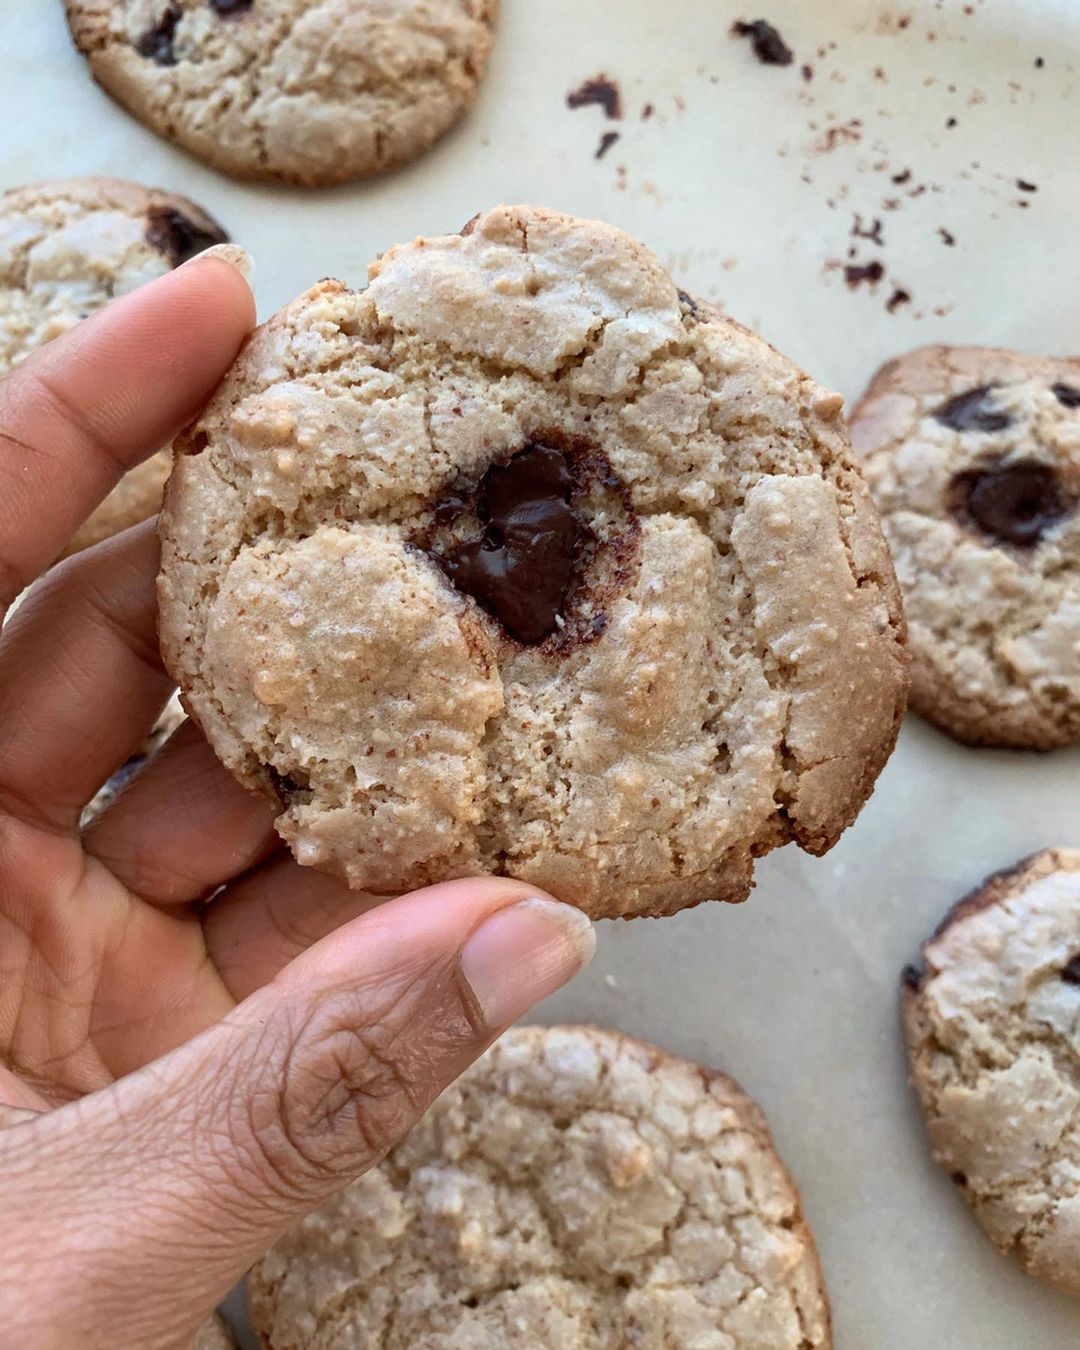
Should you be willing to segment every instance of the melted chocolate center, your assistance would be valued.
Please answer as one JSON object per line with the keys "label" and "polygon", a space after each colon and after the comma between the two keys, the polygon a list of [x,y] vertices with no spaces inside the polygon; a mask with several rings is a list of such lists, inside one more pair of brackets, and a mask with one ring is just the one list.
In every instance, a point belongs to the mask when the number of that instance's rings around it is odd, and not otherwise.
{"label": "melted chocolate center", "polygon": [[937,408],[932,415],[940,423],[956,431],[995,432],[1006,428],[1011,424],[1009,415],[996,406],[992,397],[994,386],[986,385],[971,389],[956,396]]}
{"label": "melted chocolate center", "polygon": [[[483,527],[481,533],[435,556],[452,582],[488,610],[511,636],[526,644],[537,644],[555,630],[569,591],[583,526],[570,503],[573,481],[565,454],[545,445],[529,445],[504,465],[490,468],[480,483],[474,507]],[[449,526],[472,508],[469,500],[454,492],[435,505],[436,521]]]}
{"label": "melted chocolate center", "polygon": [[1067,506],[1058,475],[1052,467],[1035,462],[1020,462],[962,474],[953,481],[957,507],[987,534],[999,541],[1020,546],[1034,546],[1048,529],[1065,515]]}

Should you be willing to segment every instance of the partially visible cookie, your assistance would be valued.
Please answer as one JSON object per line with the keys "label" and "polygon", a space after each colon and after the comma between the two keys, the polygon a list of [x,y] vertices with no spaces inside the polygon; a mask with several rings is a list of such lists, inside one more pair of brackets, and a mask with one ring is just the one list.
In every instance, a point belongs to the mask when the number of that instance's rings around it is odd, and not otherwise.
{"label": "partially visible cookie", "polygon": [[[171,270],[208,247],[227,241],[224,230],[200,208],[184,197],[114,179],[96,177],[45,182],[9,191],[0,196],[0,377],[31,353],[114,299]],[[76,533],[64,555],[103,540],[157,512],[171,465],[169,451],[163,450],[130,472]]]}
{"label": "partially visible cookie", "polygon": [[237,1343],[228,1327],[220,1316],[216,1314],[200,1327],[196,1337],[194,1350],[237,1350]]}
{"label": "partially visible cookie", "polygon": [[266,1350],[499,1350],[511,1346],[588,1350],[814,1350],[832,1345],[827,1297],[811,1231],[760,1111],[732,1080],[610,1030],[530,1027],[512,1030],[451,1089],[382,1164],[288,1233],[248,1277],[252,1319]]}
{"label": "partially visible cookie", "polygon": [[851,418],[852,439],[880,512],[904,596],[912,654],[912,707],[947,732],[971,744],[1046,750],[1080,740],[1080,359],[1034,358],[996,349],[927,347],[883,366]]}
{"label": "partially visible cookie", "polygon": [[745,898],[756,858],[789,841],[823,854],[856,817],[895,741],[908,679],[899,596],[878,522],[847,445],[841,401],[754,334],[682,293],[645,247],[614,227],[538,208],[502,206],[477,217],[462,234],[397,246],[373,265],[366,290],[322,281],[259,329],[198,421],[180,439],[162,518],[161,633],[163,658],[217,754],[241,782],[281,803],[277,827],[300,861],[382,895],[477,872],[509,872],[599,917],[667,914],[704,900]]}
{"label": "partially visible cookie", "polygon": [[927,1119],[934,1158],[959,1186],[992,1240],[1004,1252],[1013,1252],[1029,1273],[1080,1296],[1080,850],[1047,850],[996,876],[955,906],[923,949],[925,969],[908,968],[902,986],[903,1016],[915,1086]]}
{"label": "partially visible cookie", "polygon": [[74,41],[88,59],[94,78],[140,121],[222,171],[238,176],[308,185],[338,183],[412,161],[452,127],[472,104],[492,45],[497,0],[65,0]]}

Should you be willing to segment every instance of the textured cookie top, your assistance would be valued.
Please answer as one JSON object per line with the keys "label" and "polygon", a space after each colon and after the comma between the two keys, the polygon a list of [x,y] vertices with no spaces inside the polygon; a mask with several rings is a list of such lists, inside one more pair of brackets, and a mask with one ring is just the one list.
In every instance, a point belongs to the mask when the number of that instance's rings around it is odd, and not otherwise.
{"label": "textured cookie top", "polygon": [[952,911],[937,934],[924,946],[925,972],[907,971],[903,992],[905,1023],[915,1083],[928,1121],[935,1159],[952,1175],[997,1246],[1014,1251],[1030,1273],[1080,1294],[1080,851],[1057,850],[1040,853],[1013,871],[996,875]]}
{"label": "textured cookie top", "polygon": [[512,1030],[454,1087],[383,1164],[291,1231],[256,1268],[248,1282],[253,1320],[269,1350],[485,1350],[514,1345],[579,1350],[810,1350],[831,1345],[828,1305],[811,1233],[759,1110],[731,1080],[612,1032],[586,1028]]}
{"label": "textured cookie top", "polygon": [[226,241],[227,235],[212,218],[186,198],[118,180],[92,177],[45,182],[9,191],[0,196],[0,374],[4,374],[27,355],[103,307],[110,300],[166,273],[205,248]]}
{"label": "textured cookie top", "polygon": [[490,51],[498,0],[65,0],[73,37],[103,87],[147,125],[227,173],[306,184],[334,183],[409,161],[447,131],[474,100],[477,83]]}
{"label": "textured cookie top", "polygon": [[754,857],[790,839],[823,852],[857,813],[894,741],[906,680],[898,594],[870,500],[847,452],[839,401],[754,335],[681,296],[653,256],[617,229],[532,208],[496,208],[459,236],[418,241],[385,254],[362,293],[324,281],[259,330],[206,412],[181,440],[163,519],[162,646],[167,661],[218,755],[244,781],[280,797],[279,829],[300,859],[382,894],[477,871],[510,871],[600,916],[667,912],[703,899],[744,897]]}
{"label": "textured cookie top", "polygon": [[852,437],[882,517],[905,600],[913,657],[913,706],[948,731],[974,743],[1052,748],[1080,737],[1080,360],[1039,359],[991,349],[931,347],[912,353],[882,368],[852,418]]}

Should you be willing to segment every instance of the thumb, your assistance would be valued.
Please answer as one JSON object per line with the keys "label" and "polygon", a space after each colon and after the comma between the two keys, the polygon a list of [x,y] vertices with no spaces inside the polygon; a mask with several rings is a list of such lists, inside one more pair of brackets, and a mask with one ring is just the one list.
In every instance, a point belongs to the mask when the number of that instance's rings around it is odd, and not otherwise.
{"label": "thumb", "polygon": [[130,1077],[61,1110],[0,1131],[0,1245],[5,1254],[5,1278],[0,1287],[0,1322],[23,1350],[74,1344],[89,1350],[125,1344],[162,1348],[189,1345],[197,1324],[250,1264],[298,1218],[382,1158],[444,1088],[510,1023],[573,976],[592,957],[593,927],[583,914],[512,881],[490,878],[449,883],[390,902],[332,934],[304,954],[208,1032]]}

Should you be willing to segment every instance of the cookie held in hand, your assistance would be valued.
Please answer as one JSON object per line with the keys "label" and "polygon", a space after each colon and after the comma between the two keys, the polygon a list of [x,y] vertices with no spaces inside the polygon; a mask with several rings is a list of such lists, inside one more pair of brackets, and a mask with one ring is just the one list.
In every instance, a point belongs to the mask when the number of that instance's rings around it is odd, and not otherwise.
{"label": "cookie held in hand", "polygon": [[970,744],[1047,750],[1080,740],[1080,360],[1028,357],[997,349],[928,347],[891,362],[879,372],[851,418],[852,439],[882,517],[903,592],[912,649],[912,707],[951,735]]}
{"label": "cookie held in hand", "polygon": [[907,687],[899,595],[869,496],[849,456],[839,397],[823,390],[760,338],[679,292],[652,254],[618,229],[530,207],[497,207],[456,235],[394,248],[374,265],[366,291],[323,281],[260,328],[204,414],[176,444],[177,461],[162,519],[161,633],[164,658],[216,752],[239,779],[281,801],[278,827],[299,860],[383,895],[474,872],[506,871],[602,917],[669,913],[706,899],[742,900],[750,889],[753,859],[790,840],[821,854],[857,815],[893,745]]}
{"label": "cookie held in hand", "polygon": [[956,906],[923,949],[925,969],[908,968],[902,987],[903,1016],[914,1082],[927,1120],[934,1157],[958,1185],[992,1240],[1002,1251],[1014,1253],[1027,1272],[1080,1296],[1080,915],[1080,850],[1048,850],[994,877]]}
{"label": "cookie held in hand", "polygon": [[252,1320],[267,1350],[306,1350],[314,1327],[322,1350],[517,1346],[585,1350],[711,1346],[737,1350],[825,1350],[832,1345],[827,1297],[811,1230],[760,1111],[732,1080],[617,1033],[588,1027],[512,1029],[449,1090],[384,1162],[286,1234],[248,1277]]}

